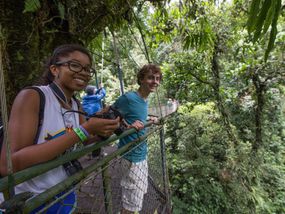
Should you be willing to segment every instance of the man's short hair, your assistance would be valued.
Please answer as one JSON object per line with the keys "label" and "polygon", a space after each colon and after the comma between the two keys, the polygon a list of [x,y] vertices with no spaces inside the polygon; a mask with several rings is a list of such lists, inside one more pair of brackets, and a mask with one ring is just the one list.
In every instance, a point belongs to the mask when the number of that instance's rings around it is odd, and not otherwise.
{"label": "man's short hair", "polygon": [[160,82],[162,79],[162,74],[161,70],[159,66],[154,64],[147,64],[145,65],[141,68],[137,74],[137,82],[140,86],[140,82],[145,76],[145,75],[151,71],[153,74],[157,74],[157,72],[160,76]]}

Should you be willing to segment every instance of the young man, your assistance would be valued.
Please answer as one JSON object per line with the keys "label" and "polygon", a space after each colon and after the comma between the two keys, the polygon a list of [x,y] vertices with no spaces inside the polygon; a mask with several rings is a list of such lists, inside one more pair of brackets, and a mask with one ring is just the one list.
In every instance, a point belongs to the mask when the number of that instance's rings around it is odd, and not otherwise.
{"label": "young man", "polygon": [[[120,148],[132,141],[145,134],[144,124],[146,123],[148,112],[148,104],[147,99],[150,93],[155,91],[159,85],[162,78],[162,74],[159,66],[152,64],[148,64],[143,66],[137,75],[137,81],[139,85],[139,89],[137,91],[129,92],[123,95],[115,102],[114,107],[120,110],[126,122],[136,129],[140,131],[120,139],[118,148]],[[121,181],[122,191],[122,203],[123,205],[122,214],[128,213],[132,213],[140,211],[142,207],[144,194],[147,192],[148,180],[147,150],[147,145],[146,141],[142,141],[134,148],[123,156],[122,161],[123,177]]]}

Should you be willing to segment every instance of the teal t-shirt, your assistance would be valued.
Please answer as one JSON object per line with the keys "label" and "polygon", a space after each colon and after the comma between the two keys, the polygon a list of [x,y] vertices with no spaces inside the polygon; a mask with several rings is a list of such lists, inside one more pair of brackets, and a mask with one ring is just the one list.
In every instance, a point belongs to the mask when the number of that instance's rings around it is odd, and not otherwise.
{"label": "teal t-shirt", "polygon": [[[147,117],[148,113],[148,103],[135,92],[128,92],[117,99],[113,106],[119,110],[128,124],[131,124],[137,120],[139,120],[145,124],[146,122]],[[131,151],[124,155],[125,156],[123,157],[132,162],[139,162],[145,160],[147,155],[147,145],[146,141],[143,141],[140,145],[133,149]],[[145,134],[145,129],[143,129],[138,132],[132,134],[120,139],[118,146],[118,148],[120,148],[132,141]]]}

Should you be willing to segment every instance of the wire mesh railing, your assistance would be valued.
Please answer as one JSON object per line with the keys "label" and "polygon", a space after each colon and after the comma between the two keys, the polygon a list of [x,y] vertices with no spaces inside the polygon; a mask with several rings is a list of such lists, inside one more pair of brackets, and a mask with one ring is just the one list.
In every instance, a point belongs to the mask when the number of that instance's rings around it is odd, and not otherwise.
{"label": "wire mesh railing", "polygon": [[[120,157],[116,158],[109,162],[108,166],[100,172],[95,173],[78,185],[77,191],[78,199],[78,203],[76,213],[108,213],[108,205],[111,205],[112,206],[111,213],[118,213],[122,208],[122,192],[121,185],[122,177],[124,174],[123,170],[128,167],[126,162],[121,158],[124,154],[123,153]],[[148,159],[149,173],[147,182],[148,184],[147,192],[144,197],[141,213],[170,213],[166,211],[167,196],[165,194],[163,187],[163,170],[161,167],[161,150],[159,146],[159,138],[157,143],[150,146],[149,144],[149,155]],[[110,181],[111,200],[110,204],[107,203],[104,193],[104,186],[103,181],[107,179]],[[138,180],[141,179],[139,171],[133,177]],[[132,197],[143,197],[139,195],[135,195]],[[112,148],[108,148],[108,150],[112,150]],[[157,135],[152,135],[151,137]],[[132,151],[130,150],[126,152]]]}
{"label": "wire mesh railing", "polygon": [[[74,213],[118,213],[122,208],[122,190],[120,185],[122,178],[122,156],[139,144],[139,142],[149,137],[152,138],[151,142],[156,142],[149,145],[148,161],[149,169],[149,175],[147,180],[148,190],[144,197],[142,209],[141,213],[170,213],[170,205],[168,191],[169,187],[165,176],[165,169],[162,169],[165,154],[161,148],[161,144],[158,138],[159,133],[163,126],[153,126],[149,122],[145,127],[149,127],[147,134],[119,149],[114,146],[110,146],[111,143],[126,135],[136,132],[132,129],[128,130],[118,137],[112,136],[105,141],[101,142],[78,149],[71,153],[62,156],[52,161],[29,168],[13,174],[15,184],[21,183],[49,170],[65,163],[71,160],[78,159],[82,162],[84,168],[80,171],[69,177],[65,180],[42,193],[26,200],[30,196],[21,194],[13,197],[5,202],[4,209],[9,213],[15,213],[15,209],[23,213],[29,213],[40,206],[44,204],[41,209],[38,209],[36,213],[45,213],[47,208],[58,202],[65,207],[71,207]],[[92,160],[88,160],[87,154],[102,147],[108,154]],[[5,177],[0,180],[0,191],[5,191],[8,185],[8,179]],[[76,192],[77,202],[75,205],[65,201],[69,197],[73,197],[74,190]],[[137,175],[135,179],[141,179]]]}

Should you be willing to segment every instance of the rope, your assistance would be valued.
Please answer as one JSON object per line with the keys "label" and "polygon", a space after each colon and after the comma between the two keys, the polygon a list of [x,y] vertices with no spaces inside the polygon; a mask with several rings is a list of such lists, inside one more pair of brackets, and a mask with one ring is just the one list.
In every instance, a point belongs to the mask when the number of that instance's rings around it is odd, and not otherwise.
{"label": "rope", "polygon": [[135,34],[130,25],[128,25],[128,29],[129,29],[131,34],[136,42],[138,44],[139,48],[144,55],[146,56],[146,54],[143,48],[142,48],[140,43],[135,35]]}
{"label": "rope", "polygon": [[[6,149],[6,153],[7,167],[9,183],[9,194],[11,198],[14,194],[14,187],[13,189],[14,180],[12,176],[13,172],[13,169],[11,157],[11,150],[10,145],[8,142],[8,115],[7,107],[6,103],[7,103],[6,99],[5,86],[4,76],[3,61],[2,62],[3,56],[4,45],[3,43],[4,39],[0,39],[3,41],[0,44],[0,89],[1,109],[1,113],[3,125],[3,135],[4,133],[3,144],[5,145]],[[3,32],[0,32],[2,38],[3,34]]]}
{"label": "rope", "polygon": [[[149,63],[151,63],[151,61],[147,47],[144,37],[144,35],[138,19],[133,9],[130,5],[129,1],[127,1],[128,5],[129,5],[134,16],[135,22],[138,29],[140,33],[141,37],[144,47],[145,52],[141,49],[142,51],[145,55],[148,62]],[[158,89],[156,89],[156,93],[159,109],[161,119],[163,115],[162,114],[162,109],[160,100],[159,96]],[[140,48],[140,45],[135,36],[133,32],[129,26],[129,28]]]}
{"label": "rope", "polygon": [[118,42],[124,50],[126,50],[128,57],[135,65],[139,70],[140,66],[135,60],[132,56],[133,55],[129,54],[129,51],[126,46],[123,46],[125,45],[121,43],[119,39]]}
{"label": "rope", "polygon": [[[139,21],[133,9],[133,8],[131,9],[134,16],[134,19],[136,24],[141,36],[145,51],[145,53],[148,63],[150,63],[151,62],[148,51],[144,37],[141,26],[140,25]],[[130,5],[129,2],[130,1],[127,1],[129,5]]]}
{"label": "rope", "polygon": [[105,36],[104,38],[104,33],[103,31],[102,42],[102,50],[101,55],[102,53],[101,62],[101,74],[100,78],[101,80],[101,84],[103,82],[103,78],[104,64],[104,53],[105,45],[104,40]]}
{"label": "rope", "polygon": [[112,38],[113,36],[113,41],[114,51],[116,59],[116,63],[118,70],[118,76],[120,83],[120,90],[122,96],[124,93],[124,89],[123,80],[121,67],[119,57],[119,55],[116,42],[116,38],[115,33],[114,34],[111,30]]}

